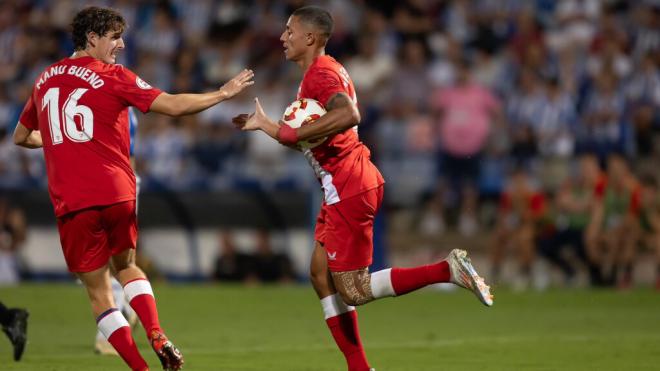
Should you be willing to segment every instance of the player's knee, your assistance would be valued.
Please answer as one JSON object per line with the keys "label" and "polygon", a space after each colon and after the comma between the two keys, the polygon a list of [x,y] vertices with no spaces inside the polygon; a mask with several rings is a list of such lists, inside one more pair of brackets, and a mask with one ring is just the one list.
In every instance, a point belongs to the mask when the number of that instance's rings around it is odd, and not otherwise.
{"label": "player's knee", "polygon": [[128,272],[134,270],[139,269],[135,262],[129,261],[123,261],[119,260],[121,261],[113,261],[113,269],[115,273],[115,275],[119,275],[123,272]]}
{"label": "player's knee", "polygon": [[339,291],[340,294],[344,303],[350,306],[359,306],[357,298],[354,296],[342,291]]}

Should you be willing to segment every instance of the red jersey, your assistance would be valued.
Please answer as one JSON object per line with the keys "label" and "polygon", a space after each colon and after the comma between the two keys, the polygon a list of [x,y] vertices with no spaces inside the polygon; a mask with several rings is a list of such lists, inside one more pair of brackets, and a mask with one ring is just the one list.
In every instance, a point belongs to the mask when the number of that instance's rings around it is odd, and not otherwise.
{"label": "red jersey", "polygon": [[[375,188],[384,183],[384,179],[377,168],[370,160],[370,150],[358,139],[357,126],[330,136],[320,145],[312,149],[303,151],[321,183],[324,191],[326,204],[330,205],[345,199]],[[333,95],[341,92],[346,93],[357,105],[357,100],[353,83],[343,66],[330,56],[324,55],[315,58],[305,74],[299,88],[297,99],[306,98],[315,99],[325,106]]]}
{"label": "red jersey", "polygon": [[20,117],[20,123],[29,129],[41,131],[48,179],[49,193],[57,216],[93,206],[102,206],[136,199],[135,177],[129,161],[130,140],[129,136],[128,107],[135,106],[143,112],[148,111],[153,101],[162,91],[147,84],[132,72],[121,65],[104,63],[91,57],[66,58],[46,68],[36,81],[31,95]]}

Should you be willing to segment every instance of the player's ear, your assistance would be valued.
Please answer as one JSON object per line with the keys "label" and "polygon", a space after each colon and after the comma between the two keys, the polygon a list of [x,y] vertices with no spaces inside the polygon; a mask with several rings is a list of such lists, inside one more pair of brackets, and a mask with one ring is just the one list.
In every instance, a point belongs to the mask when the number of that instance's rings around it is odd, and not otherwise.
{"label": "player's ear", "polygon": [[316,40],[317,35],[315,33],[311,32],[310,32],[306,34],[306,38],[305,36],[307,46],[310,46],[314,44]]}
{"label": "player's ear", "polygon": [[99,35],[96,33],[92,31],[91,31],[87,33],[87,44],[91,47],[95,47],[96,44],[99,38]]}

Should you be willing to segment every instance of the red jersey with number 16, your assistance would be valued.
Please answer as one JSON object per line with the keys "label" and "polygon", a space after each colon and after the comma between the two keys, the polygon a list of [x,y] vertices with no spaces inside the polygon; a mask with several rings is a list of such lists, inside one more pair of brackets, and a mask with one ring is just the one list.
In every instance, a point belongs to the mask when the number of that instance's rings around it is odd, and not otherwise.
{"label": "red jersey with number 16", "polygon": [[[384,183],[384,179],[375,165],[371,162],[369,149],[358,139],[357,126],[330,136],[321,144],[313,149],[304,151],[305,156],[313,168],[322,185],[325,196],[325,203],[330,205],[377,187]],[[338,93],[345,93],[357,104],[356,96],[353,83],[343,66],[333,58],[327,55],[321,55],[314,60],[306,72],[300,85],[297,99],[308,98],[317,100],[325,107],[331,97]]]}
{"label": "red jersey with number 16", "polygon": [[161,90],[153,88],[129,70],[118,64],[107,64],[91,57],[66,58],[46,68],[36,81],[31,95],[20,117],[20,123],[29,129],[41,131],[47,172],[49,192],[57,217],[78,210],[95,206],[102,206],[136,199],[135,177],[129,162],[129,152],[130,144],[128,118],[128,106],[134,106],[146,113]]}

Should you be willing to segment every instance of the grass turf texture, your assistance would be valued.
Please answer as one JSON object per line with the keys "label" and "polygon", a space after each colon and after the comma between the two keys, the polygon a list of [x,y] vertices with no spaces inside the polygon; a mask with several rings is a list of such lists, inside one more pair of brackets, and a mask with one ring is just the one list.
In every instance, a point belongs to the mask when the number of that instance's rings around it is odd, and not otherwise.
{"label": "grass turf texture", "polygon": [[[359,309],[362,336],[370,363],[379,371],[430,370],[660,370],[660,294],[649,289],[623,293],[608,291],[558,291],[518,294],[496,291],[495,307],[486,308],[465,290],[448,293],[426,290],[398,298],[380,300]],[[334,345],[324,322],[319,304],[311,288],[306,286],[249,288],[233,286],[175,286],[157,285],[155,289],[162,323],[167,333],[182,350],[188,370],[244,370],[327,371],[345,370],[344,359]],[[94,325],[84,290],[80,286],[45,284],[0,289],[0,300],[10,306],[24,306],[30,310],[29,341],[22,362],[12,362],[9,340],[0,335],[0,370],[126,370],[118,357],[93,355]],[[160,369],[160,364],[146,342],[141,326],[134,333],[141,351],[153,371]]]}

